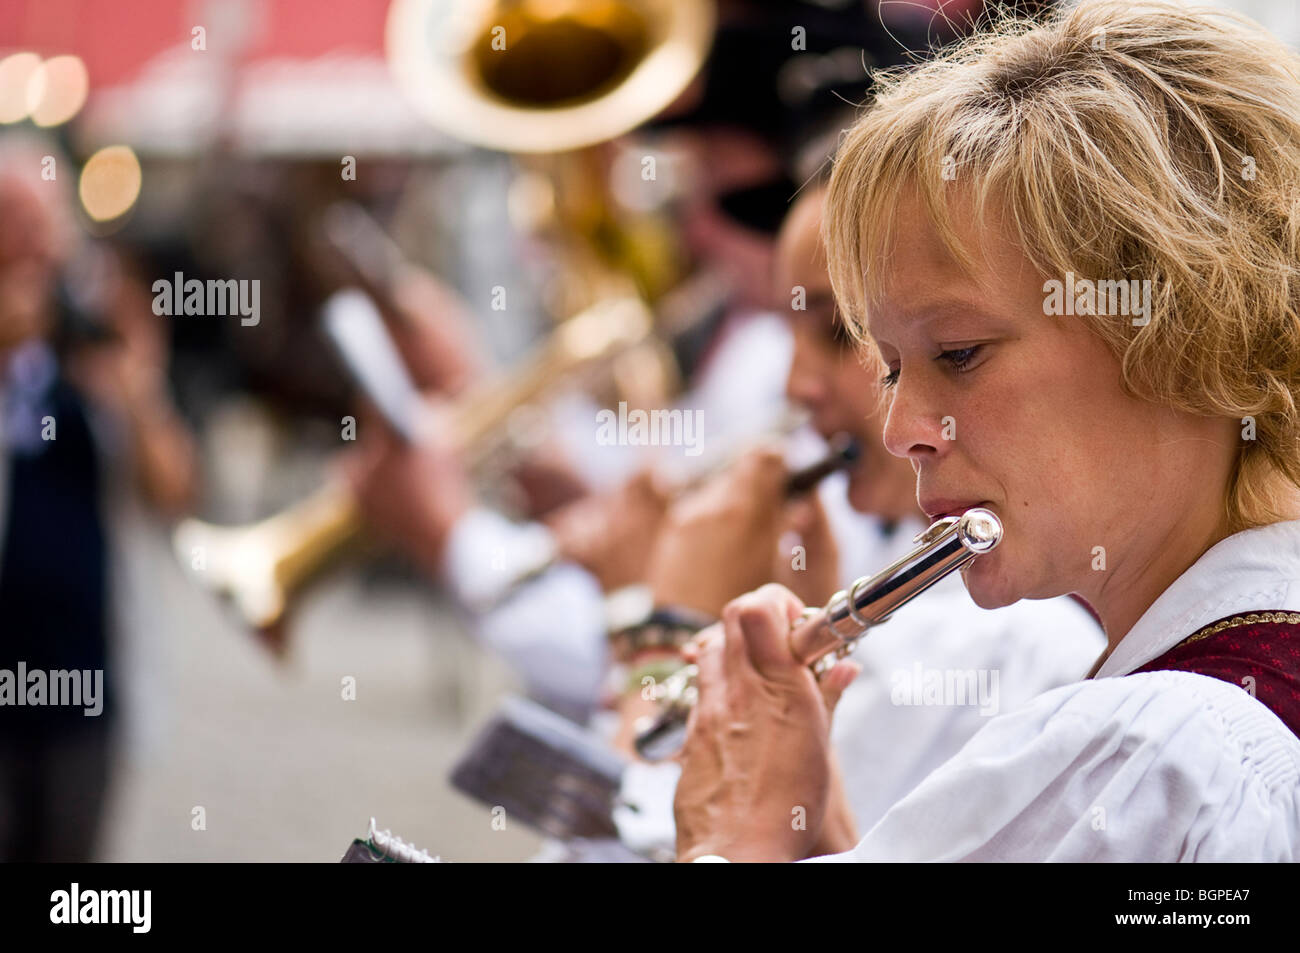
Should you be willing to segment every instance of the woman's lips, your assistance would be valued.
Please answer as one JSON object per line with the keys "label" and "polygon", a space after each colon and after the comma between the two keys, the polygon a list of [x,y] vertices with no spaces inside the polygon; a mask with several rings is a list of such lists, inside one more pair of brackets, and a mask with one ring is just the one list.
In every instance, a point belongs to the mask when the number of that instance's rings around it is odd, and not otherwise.
{"label": "woman's lips", "polygon": [[943,518],[960,516],[970,509],[986,505],[983,501],[961,503],[944,499],[924,500],[920,506],[932,522]]}

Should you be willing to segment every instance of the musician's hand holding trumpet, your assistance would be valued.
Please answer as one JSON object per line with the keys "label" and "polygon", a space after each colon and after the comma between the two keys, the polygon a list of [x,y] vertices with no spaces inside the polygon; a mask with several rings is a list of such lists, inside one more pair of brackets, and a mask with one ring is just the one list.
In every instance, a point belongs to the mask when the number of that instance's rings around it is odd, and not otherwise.
{"label": "musician's hand holding trumpet", "polygon": [[361,433],[358,449],[342,461],[343,476],[348,480],[368,525],[379,535],[409,553],[421,567],[435,577],[441,574],[445,545],[453,527],[473,507],[475,496],[460,456],[448,436],[450,430],[446,407],[438,402],[425,403],[414,443],[406,443],[375,415],[363,417],[359,429]]}

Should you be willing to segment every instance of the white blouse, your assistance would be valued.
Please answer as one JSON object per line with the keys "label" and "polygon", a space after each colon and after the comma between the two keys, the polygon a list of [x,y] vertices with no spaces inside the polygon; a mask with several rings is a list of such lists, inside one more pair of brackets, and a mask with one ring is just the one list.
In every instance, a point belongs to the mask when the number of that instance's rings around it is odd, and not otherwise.
{"label": "white blouse", "polygon": [[1128,675],[1212,621],[1241,612],[1271,610],[1300,611],[1300,524],[1299,520],[1241,532],[1212,547],[1156,600],[1099,670],[1096,678],[1049,690],[1025,706],[991,719],[961,750],[888,811],[853,850],[813,861],[1292,861],[1300,859],[1300,740],[1265,706],[1240,687],[1207,676],[1168,671]]}

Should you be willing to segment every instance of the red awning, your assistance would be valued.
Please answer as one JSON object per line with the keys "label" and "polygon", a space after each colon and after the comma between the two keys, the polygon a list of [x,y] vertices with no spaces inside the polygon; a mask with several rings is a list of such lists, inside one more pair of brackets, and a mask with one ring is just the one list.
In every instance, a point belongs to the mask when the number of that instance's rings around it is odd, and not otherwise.
{"label": "red awning", "polygon": [[[0,0],[0,55],[24,49],[46,56],[71,53],[82,57],[90,77],[90,99],[76,122],[78,135],[92,145],[124,141],[143,153],[194,154],[222,137],[241,150],[262,153],[327,155],[426,152],[447,148],[451,144],[414,115],[391,80],[382,49],[388,0],[209,0],[197,3],[174,0]],[[204,28],[198,50],[195,27]]]}

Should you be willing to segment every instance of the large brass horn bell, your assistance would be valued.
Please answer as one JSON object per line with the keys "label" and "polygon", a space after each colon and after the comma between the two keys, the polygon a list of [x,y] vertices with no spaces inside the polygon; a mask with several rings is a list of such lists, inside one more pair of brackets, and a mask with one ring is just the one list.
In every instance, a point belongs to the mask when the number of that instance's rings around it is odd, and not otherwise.
{"label": "large brass horn bell", "polygon": [[395,77],[411,103],[427,121],[460,141],[512,153],[568,152],[622,135],[663,110],[683,91],[707,57],[716,17],[711,0],[397,0],[390,7],[386,33],[387,54]]}

